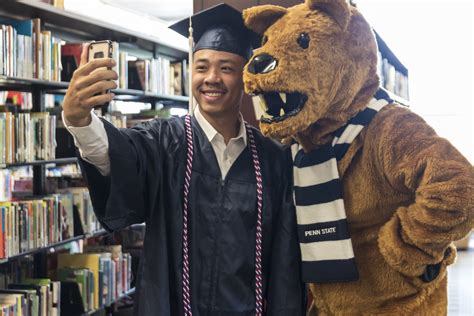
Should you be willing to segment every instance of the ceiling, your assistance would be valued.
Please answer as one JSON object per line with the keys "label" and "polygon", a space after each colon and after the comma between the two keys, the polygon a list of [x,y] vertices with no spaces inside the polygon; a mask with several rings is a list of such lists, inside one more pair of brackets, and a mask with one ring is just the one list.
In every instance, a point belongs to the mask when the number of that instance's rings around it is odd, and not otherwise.
{"label": "ceiling", "polygon": [[125,9],[153,16],[169,22],[173,22],[191,15],[193,11],[193,0],[102,0],[102,2]]}

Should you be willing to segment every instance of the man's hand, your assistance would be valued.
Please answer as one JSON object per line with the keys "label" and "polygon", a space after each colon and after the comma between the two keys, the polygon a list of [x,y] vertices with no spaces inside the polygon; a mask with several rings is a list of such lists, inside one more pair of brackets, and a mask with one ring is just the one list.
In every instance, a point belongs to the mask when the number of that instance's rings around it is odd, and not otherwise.
{"label": "man's hand", "polygon": [[91,121],[91,111],[94,107],[111,101],[114,97],[114,93],[100,94],[107,90],[117,88],[117,84],[111,80],[115,80],[119,77],[116,72],[106,68],[112,68],[116,63],[112,58],[103,58],[94,60],[87,62],[89,44],[85,44],[82,51],[80,65],[73,75],[63,103],[63,109],[65,118],[73,127],[80,127],[89,125]]}

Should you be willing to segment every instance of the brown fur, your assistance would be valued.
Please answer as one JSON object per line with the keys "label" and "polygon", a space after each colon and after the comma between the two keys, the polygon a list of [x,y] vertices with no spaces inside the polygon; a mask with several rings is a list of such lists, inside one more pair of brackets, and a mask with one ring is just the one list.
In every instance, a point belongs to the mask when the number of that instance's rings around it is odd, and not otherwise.
{"label": "brown fur", "polygon": [[[320,315],[365,315],[382,314],[405,315],[444,315],[447,311],[447,278],[446,267],[454,261],[455,251],[451,242],[465,236],[473,228],[474,184],[474,171],[472,165],[445,140],[439,137],[420,117],[397,105],[388,105],[379,112],[371,122],[352,143],[345,157],[337,164],[343,185],[344,199],[360,279],[355,282],[343,283],[311,284],[310,288],[314,298],[315,307]],[[268,39],[265,45],[255,51],[255,55],[266,53],[278,60],[278,66],[274,71],[264,74],[243,73],[247,92],[264,91],[299,92],[307,95],[309,99],[300,113],[281,122],[261,125],[262,131],[267,135],[281,139],[295,138],[308,151],[331,140],[333,132],[366,106],[378,87],[376,71],[376,43],[370,27],[358,11],[348,6],[344,0],[325,1],[309,0],[286,10],[272,6],[253,7],[245,11],[244,16],[247,26],[265,35]],[[441,272],[433,281],[425,283],[420,278],[427,265],[441,263]],[[296,38],[302,32],[307,32],[311,38],[310,47],[305,50],[297,45]]]}

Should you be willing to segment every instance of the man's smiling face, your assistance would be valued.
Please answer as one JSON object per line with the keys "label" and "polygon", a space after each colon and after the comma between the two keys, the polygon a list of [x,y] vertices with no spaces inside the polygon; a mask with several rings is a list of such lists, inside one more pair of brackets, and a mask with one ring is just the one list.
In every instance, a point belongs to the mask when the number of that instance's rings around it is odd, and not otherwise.
{"label": "man's smiling face", "polygon": [[232,53],[218,51],[207,49],[203,49],[194,53],[193,63],[192,90],[193,94],[200,106],[202,112],[211,116],[225,114],[229,112],[238,112],[243,94],[243,87],[242,74],[245,61],[243,57]]}

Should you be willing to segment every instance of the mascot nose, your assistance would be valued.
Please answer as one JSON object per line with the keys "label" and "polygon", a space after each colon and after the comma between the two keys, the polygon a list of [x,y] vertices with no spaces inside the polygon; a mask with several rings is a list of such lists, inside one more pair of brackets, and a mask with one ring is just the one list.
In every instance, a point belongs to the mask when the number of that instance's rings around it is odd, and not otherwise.
{"label": "mascot nose", "polygon": [[248,66],[248,71],[253,74],[264,74],[272,71],[276,68],[277,64],[277,61],[271,55],[267,54],[262,54],[255,56]]}

